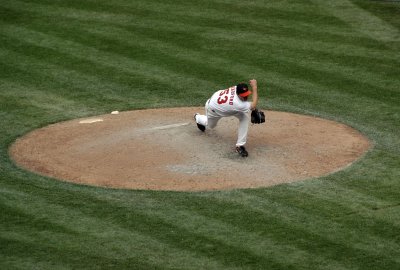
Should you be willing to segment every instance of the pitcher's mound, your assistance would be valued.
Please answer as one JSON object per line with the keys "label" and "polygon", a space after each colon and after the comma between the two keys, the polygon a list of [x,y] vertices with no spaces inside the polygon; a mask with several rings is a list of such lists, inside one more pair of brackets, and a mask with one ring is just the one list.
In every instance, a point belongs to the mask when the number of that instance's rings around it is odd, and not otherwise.
{"label": "pitcher's mound", "polygon": [[370,146],[369,141],[357,131],[345,125],[319,118],[282,112],[266,111],[266,123],[259,125],[250,125],[247,146],[249,157],[241,158],[234,150],[237,134],[238,120],[234,118],[223,118],[214,130],[199,131],[193,119],[194,112],[203,113],[204,108],[174,108],[131,111],[63,122],[52,125],[36,130],[17,140],[10,149],[10,154],[18,165],[40,174],[71,182],[116,188],[192,191],[263,187],[325,175],[344,168],[360,157]]}

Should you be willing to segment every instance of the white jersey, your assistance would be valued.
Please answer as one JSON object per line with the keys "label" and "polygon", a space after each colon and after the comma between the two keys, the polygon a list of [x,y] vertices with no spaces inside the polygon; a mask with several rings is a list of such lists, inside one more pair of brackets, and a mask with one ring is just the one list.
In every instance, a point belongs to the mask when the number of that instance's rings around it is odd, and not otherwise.
{"label": "white jersey", "polygon": [[209,101],[209,109],[217,116],[221,117],[232,116],[240,112],[246,113],[250,111],[251,106],[251,102],[241,100],[236,93],[236,86],[215,92]]}

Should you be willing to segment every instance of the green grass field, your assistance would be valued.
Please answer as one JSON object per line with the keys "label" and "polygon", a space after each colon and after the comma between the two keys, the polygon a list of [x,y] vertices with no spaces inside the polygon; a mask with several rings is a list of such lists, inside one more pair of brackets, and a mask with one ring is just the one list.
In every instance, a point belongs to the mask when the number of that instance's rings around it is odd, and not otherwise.
{"label": "green grass field", "polygon": [[[0,0],[0,269],[308,269],[400,269],[400,1],[336,0],[267,1],[209,0],[110,0]],[[19,137],[30,131],[59,121],[111,112],[146,108],[202,106],[213,91],[253,78],[259,80],[260,108],[313,115],[342,122],[362,132],[375,144],[362,159],[343,171],[321,178],[269,188],[198,193],[113,190],[70,184],[39,176],[18,168],[8,156],[8,147]]]}

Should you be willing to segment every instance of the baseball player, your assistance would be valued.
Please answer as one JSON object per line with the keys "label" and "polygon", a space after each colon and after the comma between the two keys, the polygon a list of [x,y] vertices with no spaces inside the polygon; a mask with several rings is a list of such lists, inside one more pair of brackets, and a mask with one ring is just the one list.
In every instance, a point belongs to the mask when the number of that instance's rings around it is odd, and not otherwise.
{"label": "baseball player", "polygon": [[[238,136],[236,144],[236,151],[243,157],[247,157],[248,153],[244,145],[246,144],[250,117],[250,111],[256,109],[258,100],[257,81],[253,79],[249,81],[252,91],[250,91],[246,83],[241,83],[235,86],[233,86],[227,89],[217,91],[212,96],[205,104],[205,116],[197,113],[194,116],[198,128],[204,132],[207,127],[213,129],[221,118],[225,117],[234,116],[239,119]],[[250,94],[253,94],[252,98],[252,102],[247,101]]]}

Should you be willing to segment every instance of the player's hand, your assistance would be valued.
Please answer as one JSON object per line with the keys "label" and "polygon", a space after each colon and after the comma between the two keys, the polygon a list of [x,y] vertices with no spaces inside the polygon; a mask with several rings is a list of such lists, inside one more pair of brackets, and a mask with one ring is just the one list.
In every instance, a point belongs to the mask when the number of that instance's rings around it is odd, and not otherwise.
{"label": "player's hand", "polygon": [[250,79],[250,84],[253,90],[256,89],[257,89],[257,80],[253,79],[251,81]]}

